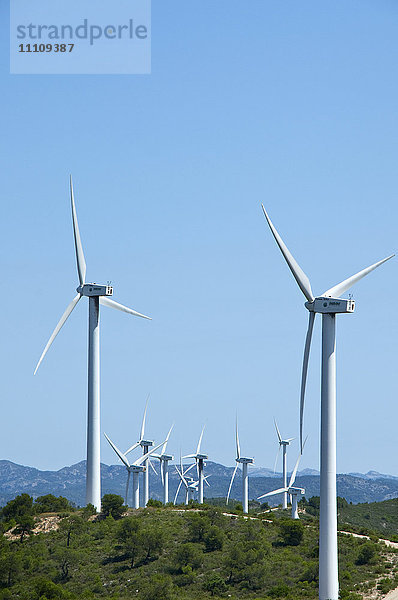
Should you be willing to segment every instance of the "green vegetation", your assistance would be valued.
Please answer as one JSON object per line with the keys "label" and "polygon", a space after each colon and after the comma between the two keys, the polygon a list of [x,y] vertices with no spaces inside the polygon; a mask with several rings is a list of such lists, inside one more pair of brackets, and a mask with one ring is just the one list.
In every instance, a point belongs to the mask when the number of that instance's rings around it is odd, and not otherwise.
{"label": "green vegetation", "polygon": [[347,503],[339,508],[339,526],[343,529],[369,535],[376,534],[382,538],[398,542],[398,498],[381,502],[367,503],[352,505]]}
{"label": "green vegetation", "polygon": [[[220,597],[259,600],[284,599],[316,599],[318,571],[318,521],[316,515],[303,514],[300,521],[292,521],[283,510],[264,512],[256,505],[250,519],[238,514],[226,517],[218,506],[195,504],[163,507],[158,504],[135,511],[125,508],[121,496],[107,495],[103,500],[103,513],[94,516],[92,508],[77,510],[66,504],[63,499],[46,496],[34,501],[28,495],[21,495],[10,502],[0,511],[4,533],[0,536],[0,600],[42,600],[63,599],[67,600],[107,598],[111,600],[201,600]],[[398,555],[395,550],[373,540],[360,539],[342,534],[339,538],[341,600],[359,600],[371,589],[377,587],[382,594],[398,585]],[[37,527],[46,523],[56,523],[52,531],[37,533]],[[307,506],[317,511],[317,500]],[[38,506],[46,509],[43,514],[38,514]]]}

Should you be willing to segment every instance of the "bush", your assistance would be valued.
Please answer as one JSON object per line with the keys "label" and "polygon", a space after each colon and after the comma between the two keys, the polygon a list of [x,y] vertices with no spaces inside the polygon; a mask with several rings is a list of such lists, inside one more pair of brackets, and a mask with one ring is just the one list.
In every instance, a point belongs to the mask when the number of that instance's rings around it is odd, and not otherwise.
{"label": "bush", "polygon": [[228,589],[226,584],[223,578],[217,573],[214,573],[207,576],[203,584],[203,590],[210,592],[210,596],[219,596],[224,594]]}
{"label": "bush", "polygon": [[224,540],[224,535],[222,531],[219,527],[215,526],[211,526],[207,531],[204,536],[205,548],[207,552],[210,552],[222,549]]}
{"label": "bush", "polygon": [[369,563],[376,555],[377,547],[372,542],[368,541],[363,544],[360,549],[358,555],[357,559],[356,564],[360,565],[364,565]]}
{"label": "bush", "polygon": [[142,586],[140,597],[143,600],[171,600],[173,593],[172,595],[173,586],[171,577],[169,575],[155,574]]}
{"label": "bush", "polygon": [[283,519],[279,522],[279,526],[282,538],[285,545],[295,546],[299,545],[302,540],[304,533],[304,526],[299,519]]}
{"label": "bush", "polygon": [[201,566],[203,559],[203,555],[201,550],[195,544],[191,543],[186,543],[179,545],[176,550],[174,556],[174,563],[180,572],[183,572],[183,567],[190,566],[193,570],[197,569]]}
{"label": "bush", "polygon": [[163,504],[161,501],[154,499],[150,498],[147,503],[147,507],[160,508],[164,507],[163,506]]}

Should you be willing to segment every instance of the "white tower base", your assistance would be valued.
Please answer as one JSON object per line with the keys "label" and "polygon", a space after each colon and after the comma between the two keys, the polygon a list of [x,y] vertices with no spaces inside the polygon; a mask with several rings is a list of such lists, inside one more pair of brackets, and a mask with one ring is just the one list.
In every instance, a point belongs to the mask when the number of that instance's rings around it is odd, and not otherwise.
{"label": "white tower base", "polygon": [[89,319],[88,342],[88,403],[87,448],[86,495],[86,504],[93,504],[99,513],[101,510],[101,489],[100,466],[100,385],[99,332],[99,296],[94,297],[89,297]]}

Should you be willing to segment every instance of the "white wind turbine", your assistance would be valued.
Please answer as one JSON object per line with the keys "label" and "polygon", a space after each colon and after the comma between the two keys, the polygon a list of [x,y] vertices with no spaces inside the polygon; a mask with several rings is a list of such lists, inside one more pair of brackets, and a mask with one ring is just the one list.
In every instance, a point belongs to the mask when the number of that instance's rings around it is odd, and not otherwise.
{"label": "white wind turbine", "polygon": [[[274,418],[274,422],[278,438],[279,446],[275,462],[274,469],[274,474],[275,472],[276,466],[279,454],[281,447],[283,448],[282,462],[283,470],[283,485],[285,489],[287,485],[287,447],[294,438],[282,439],[276,420]],[[288,497],[288,493],[286,491],[283,495],[283,506],[282,504],[283,510],[287,508]]]}
{"label": "white wind turbine", "polygon": [[233,472],[230,483],[227,495],[226,502],[228,505],[231,490],[232,486],[237,470],[239,463],[243,464],[242,465],[242,486],[243,512],[248,514],[248,464],[253,464],[253,458],[247,458],[241,456],[238,432],[238,421],[236,417],[236,459],[236,465]]}
{"label": "white wind turbine", "polygon": [[[147,468],[143,463],[147,460],[147,456],[144,454],[131,464],[126,457],[126,453],[122,453],[110,439],[105,432],[104,434],[107,440],[117,455],[126,467],[128,473],[127,478],[125,498],[125,504],[128,505],[128,494],[130,475],[133,472],[133,508],[138,509],[139,507],[139,474]],[[147,455],[150,455],[156,451],[164,442],[150,450]]]}
{"label": "white wind turbine", "polygon": [[186,476],[191,469],[195,467],[195,462],[184,470],[181,453],[180,456],[180,470],[175,464],[175,468],[179,476],[180,480],[176,492],[174,500],[174,506],[177,501],[178,494],[182,485],[184,486],[185,490],[185,503],[187,506],[192,495],[196,490],[191,488],[192,479],[191,477],[189,482]]}
{"label": "white wind turbine", "polygon": [[156,471],[152,463],[149,458],[149,453],[150,455],[149,448],[154,445],[152,440],[145,439],[145,432],[146,416],[149,399],[149,394],[148,396],[144,411],[143,419],[141,427],[139,440],[134,444],[126,451],[126,455],[139,446],[141,446],[143,450],[143,455],[148,455],[144,462],[145,470],[143,470],[144,486],[144,506],[146,506],[148,502],[149,498],[149,466],[152,468],[156,475],[157,475]]}
{"label": "white wind turbine", "polygon": [[76,257],[79,282],[76,295],[66,309],[47,343],[34,371],[36,373],[49,348],[82,296],[87,296],[89,300],[88,364],[88,408],[87,431],[86,502],[94,505],[99,512],[101,508],[100,450],[100,371],[99,348],[99,308],[100,304],[125,312],[132,315],[149,319],[150,318],[112,300],[108,297],[113,295],[113,288],[109,285],[101,285],[85,282],[86,265],[78,225],[73,192],[72,178],[70,178],[71,205]]}
{"label": "white wind turbine", "polygon": [[364,269],[329,289],[319,296],[314,297],[309,280],[282,240],[262,206],[263,211],[272,233],[296,281],[307,300],[305,306],[309,312],[309,322],[305,344],[302,373],[300,409],[300,442],[302,446],[303,412],[306,380],[313,326],[316,313],[322,313],[322,358],[321,381],[321,441],[320,464],[320,527],[319,562],[319,600],[338,600],[339,590],[338,579],[337,532],[336,475],[336,373],[335,350],[335,314],[354,312],[355,304],[352,299],[342,299],[340,296],[366,275],[395,255],[389,256]]}
{"label": "white wind turbine", "polygon": [[[275,495],[282,493],[287,495],[288,492],[292,498],[292,519],[299,519],[298,512],[298,495],[305,495],[305,489],[294,486],[295,478],[296,480],[297,471],[302,454],[300,454],[290,478],[289,483],[282,488],[266,493],[257,498],[258,500]],[[305,444],[304,441],[303,448]]]}
{"label": "white wind turbine", "polygon": [[172,430],[175,425],[172,425],[168,433],[160,454],[154,453],[152,456],[160,461],[160,471],[164,494],[164,501],[165,506],[168,502],[169,490],[169,480],[168,465],[169,461],[173,460],[173,456],[165,453],[167,444]]}
{"label": "white wind turbine", "polygon": [[205,427],[203,427],[202,431],[199,438],[198,444],[196,449],[196,453],[190,454],[183,457],[184,458],[194,458],[196,462],[197,467],[198,479],[198,500],[199,504],[203,504],[203,488],[204,476],[203,474],[204,462],[208,457],[206,454],[200,453],[200,449],[204,431]]}

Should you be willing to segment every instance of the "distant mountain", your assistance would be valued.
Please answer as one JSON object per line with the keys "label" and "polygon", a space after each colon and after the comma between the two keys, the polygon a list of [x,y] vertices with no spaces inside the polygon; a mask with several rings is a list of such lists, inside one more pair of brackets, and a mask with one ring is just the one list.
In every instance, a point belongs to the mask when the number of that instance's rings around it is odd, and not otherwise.
{"label": "distant mountain", "polygon": [[[77,505],[85,505],[85,484],[86,462],[82,461],[69,467],[64,467],[57,471],[41,471],[35,468],[19,465],[3,459],[0,463],[0,505],[3,505],[18,494],[27,493],[35,498],[48,493],[65,496]],[[372,471],[365,475],[339,474],[337,478],[338,495],[346,498],[348,502],[375,502],[398,497],[398,477],[379,474]],[[218,463],[207,461],[205,471],[209,478],[210,487],[205,486],[205,497],[225,497],[234,467],[227,467]],[[254,499],[262,494],[279,487],[282,482],[281,476],[266,468],[249,469],[249,497]],[[126,480],[126,470],[123,465],[101,465],[102,493],[117,493],[124,497]],[[306,498],[319,494],[319,473],[311,469],[305,469],[296,477],[296,485],[306,488]],[[150,484],[151,496],[156,499],[162,499],[162,489],[160,478],[150,471]],[[238,469],[231,493],[231,498],[241,499],[241,471]],[[173,501],[179,479],[172,465],[170,471],[170,499]],[[281,502],[281,495],[270,499],[270,504],[277,504]],[[178,501],[183,501],[181,493]]]}
{"label": "distant mountain", "polygon": [[357,473],[349,473],[349,475],[366,479],[374,480],[377,479],[389,479],[398,480],[398,477],[396,476],[386,474],[382,474],[376,471],[369,471],[365,474]]}

